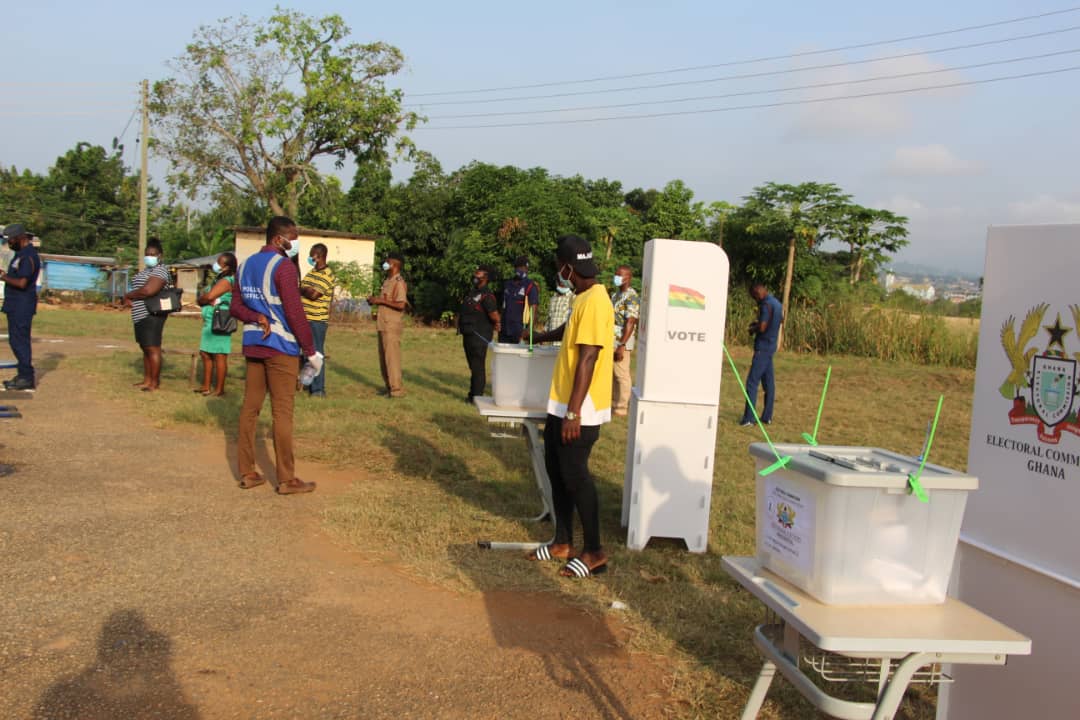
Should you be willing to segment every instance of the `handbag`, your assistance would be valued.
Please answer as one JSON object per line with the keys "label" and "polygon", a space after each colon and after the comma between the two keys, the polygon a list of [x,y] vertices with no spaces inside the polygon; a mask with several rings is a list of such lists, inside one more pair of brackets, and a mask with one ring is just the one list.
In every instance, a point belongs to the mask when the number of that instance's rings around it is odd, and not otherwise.
{"label": "handbag", "polygon": [[228,304],[218,304],[213,311],[211,323],[211,333],[217,335],[230,335],[236,332],[238,325],[236,318],[230,315]]}
{"label": "handbag", "polygon": [[147,311],[152,315],[166,315],[181,310],[181,297],[184,289],[171,286],[167,286],[155,295],[145,299]]}

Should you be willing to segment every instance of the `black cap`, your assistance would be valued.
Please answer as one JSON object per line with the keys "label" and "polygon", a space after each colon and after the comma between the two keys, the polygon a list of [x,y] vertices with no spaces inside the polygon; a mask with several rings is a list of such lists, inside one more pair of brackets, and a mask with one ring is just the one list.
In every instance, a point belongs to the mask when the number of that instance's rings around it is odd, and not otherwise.
{"label": "black cap", "polygon": [[570,265],[576,274],[585,278],[592,278],[599,274],[599,269],[594,261],[590,243],[583,238],[573,235],[565,235],[558,238],[556,256],[560,263],[565,263]]}
{"label": "black cap", "polygon": [[403,255],[399,252],[394,251],[386,254],[386,260],[397,260],[403,266],[405,263],[405,259]]}
{"label": "black cap", "polygon": [[24,235],[31,235],[31,233],[27,230],[23,224],[16,223],[6,226],[3,230],[3,236],[7,239],[12,239],[20,237]]}
{"label": "black cap", "polygon": [[529,260],[527,256],[521,255],[516,258],[514,262],[514,267],[529,267]]}

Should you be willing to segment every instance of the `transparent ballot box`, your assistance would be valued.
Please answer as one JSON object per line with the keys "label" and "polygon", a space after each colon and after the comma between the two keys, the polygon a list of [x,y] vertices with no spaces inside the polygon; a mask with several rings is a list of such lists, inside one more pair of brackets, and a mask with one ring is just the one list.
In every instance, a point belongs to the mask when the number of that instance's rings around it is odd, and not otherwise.
{"label": "transparent ballot box", "polygon": [[756,462],[756,546],[759,563],[826,604],[933,604],[944,603],[968,493],[979,486],[975,477],[927,463],[919,479],[930,500],[924,503],[910,490],[908,477],[918,471],[919,460],[877,448],[832,446],[776,445],[779,455],[792,457],[786,466],[764,477],[759,472],[777,459],[766,443],[753,443],[749,449]]}

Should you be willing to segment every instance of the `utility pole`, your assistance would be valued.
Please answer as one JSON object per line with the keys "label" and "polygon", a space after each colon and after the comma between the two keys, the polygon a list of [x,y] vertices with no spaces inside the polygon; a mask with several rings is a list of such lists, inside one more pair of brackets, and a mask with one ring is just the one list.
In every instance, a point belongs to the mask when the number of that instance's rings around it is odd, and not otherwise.
{"label": "utility pole", "polygon": [[140,202],[138,238],[138,256],[137,260],[139,270],[144,269],[145,264],[144,259],[146,250],[148,215],[147,199],[148,187],[148,156],[149,134],[148,85],[148,80],[143,80],[141,90],[142,126],[140,140],[140,153],[141,157],[139,194]]}

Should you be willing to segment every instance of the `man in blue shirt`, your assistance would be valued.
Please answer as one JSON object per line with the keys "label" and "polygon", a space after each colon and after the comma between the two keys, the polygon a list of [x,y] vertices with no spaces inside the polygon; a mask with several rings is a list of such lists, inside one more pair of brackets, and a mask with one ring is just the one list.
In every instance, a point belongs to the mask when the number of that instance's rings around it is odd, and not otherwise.
{"label": "man in blue shirt", "polygon": [[31,326],[37,303],[37,282],[41,267],[40,257],[31,242],[31,235],[22,224],[13,224],[3,228],[4,239],[15,254],[6,272],[0,270],[0,280],[4,285],[4,296],[2,311],[7,315],[9,343],[17,363],[17,373],[15,379],[3,382],[6,390],[34,391],[35,386],[35,373],[32,365],[31,342]]}
{"label": "man in blue shirt", "polygon": [[537,284],[528,278],[528,258],[520,255],[515,261],[515,276],[504,284],[502,323],[498,338],[499,343],[517,343],[527,336],[528,320],[537,309],[539,302],[539,290]]}
{"label": "man in blue shirt", "polygon": [[[750,295],[759,305],[758,319],[750,324],[750,332],[754,337],[754,352],[751,366],[746,382],[746,391],[751,402],[756,403],[758,384],[762,384],[764,395],[764,409],[760,416],[762,422],[768,424],[772,421],[775,392],[775,381],[773,363],[773,358],[777,348],[779,332],[783,319],[782,304],[760,283],[754,283],[750,289]],[[745,427],[755,424],[752,406],[747,403],[740,424]]]}

